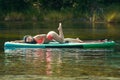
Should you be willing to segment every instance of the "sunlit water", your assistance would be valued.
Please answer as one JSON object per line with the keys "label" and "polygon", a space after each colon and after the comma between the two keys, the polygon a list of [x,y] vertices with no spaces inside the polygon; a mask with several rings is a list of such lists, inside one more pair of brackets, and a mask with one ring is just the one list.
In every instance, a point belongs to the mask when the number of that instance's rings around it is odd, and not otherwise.
{"label": "sunlit water", "polygon": [[5,76],[0,76],[2,80],[6,79],[10,80],[27,80],[31,79],[46,80],[74,80],[101,80],[107,80],[105,79],[111,80],[118,79],[120,74],[120,34],[119,36],[120,29],[120,25],[96,24],[89,24],[73,22],[74,23],[64,22],[63,27],[65,37],[74,37],[74,38],[78,37],[82,39],[83,40],[93,39],[97,40],[99,39],[108,38],[115,41],[117,43],[116,44],[115,48],[109,49],[82,49],[74,48],[70,49],[70,48],[65,49],[67,48],[57,49],[59,48],[51,49],[52,48],[42,49],[37,48],[35,49],[25,48],[5,49],[4,48],[4,42],[13,40],[22,39],[23,35],[29,34],[34,35],[40,33],[46,33],[51,30],[57,31],[58,24],[56,23],[49,23],[45,22],[37,23],[22,23],[16,22],[18,23],[1,23],[0,26],[0,37],[1,41],[0,56],[0,75],[4,75]]}

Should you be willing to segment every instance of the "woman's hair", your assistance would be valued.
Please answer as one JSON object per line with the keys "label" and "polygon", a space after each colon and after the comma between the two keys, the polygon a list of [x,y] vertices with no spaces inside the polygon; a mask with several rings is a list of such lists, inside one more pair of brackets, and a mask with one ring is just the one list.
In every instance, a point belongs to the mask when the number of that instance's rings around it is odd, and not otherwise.
{"label": "woman's hair", "polygon": [[32,35],[26,35],[23,37],[23,41],[26,43],[29,43],[25,40],[28,40],[26,39]]}
{"label": "woman's hair", "polygon": [[[35,44],[36,42],[33,37],[30,35],[26,35],[23,37],[23,41],[26,43],[28,43]],[[26,41],[28,37],[32,37],[33,39],[31,42],[28,42]]]}

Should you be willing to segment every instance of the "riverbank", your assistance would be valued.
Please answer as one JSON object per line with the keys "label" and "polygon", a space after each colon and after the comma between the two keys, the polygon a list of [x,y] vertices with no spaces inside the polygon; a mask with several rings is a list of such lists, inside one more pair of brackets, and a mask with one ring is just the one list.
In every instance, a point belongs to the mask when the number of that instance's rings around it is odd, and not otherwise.
{"label": "riverbank", "polygon": [[0,76],[2,78],[0,80],[119,80],[120,78],[109,77],[105,77],[93,76],[89,76],[75,77],[48,77],[36,75],[3,75],[5,76]]}

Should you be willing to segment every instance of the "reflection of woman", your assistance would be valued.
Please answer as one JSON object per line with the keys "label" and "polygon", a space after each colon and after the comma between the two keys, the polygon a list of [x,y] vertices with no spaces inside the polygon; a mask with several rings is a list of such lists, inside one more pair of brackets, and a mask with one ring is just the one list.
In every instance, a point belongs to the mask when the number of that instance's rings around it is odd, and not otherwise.
{"label": "reflection of woman", "polygon": [[[26,59],[27,63],[33,64],[31,66],[32,68],[36,68],[32,71],[36,73],[40,73],[43,72],[41,73],[45,72],[46,75],[51,75],[52,73],[52,53],[51,49],[25,49],[26,52],[25,56],[26,54]],[[42,69],[39,71],[37,70]]]}
{"label": "reflection of woman", "polygon": [[29,35],[24,36],[23,40],[24,40],[25,43],[39,43],[37,44],[49,43],[51,41],[56,41],[60,43],[69,42],[83,42],[78,38],[75,39],[71,38],[64,38],[64,36],[62,28],[61,23],[59,23],[59,27],[58,28],[59,34],[55,33],[57,32],[51,31],[46,34],[40,34],[33,37]]}
{"label": "reflection of woman", "polygon": [[46,73],[47,75],[51,75],[52,73],[52,64],[51,66],[52,60],[52,55],[51,50],[47,49],[46,52],[46,57],[45,55],[46,63]]}

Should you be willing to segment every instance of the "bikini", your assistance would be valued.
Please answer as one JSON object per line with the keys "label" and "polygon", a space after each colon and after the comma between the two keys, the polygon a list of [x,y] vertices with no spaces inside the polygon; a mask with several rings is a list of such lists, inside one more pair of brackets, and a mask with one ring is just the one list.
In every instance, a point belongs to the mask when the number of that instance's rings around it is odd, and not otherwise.
{"label": "bikini", "polygon": [[51,35],[47,35],[47,39],[51,41],[52,39],[53,41],[53,36]]}
{"label": "bikini", "polygon": [[[51,41],[53,40],[53,36],[51,35],[47,35],[47,39]],[[64,42],[64,43],[68,43],[71,42],[67,40],[65,41]]]}
{"label": "bikini", "polygon": [[44,38],[37,39],[33,38],[34,39],[30,42],[26,42],[26,43],[35,44],[43,44],[44,42]]}
{"label": "bikini", "polygon": [[[44,38],[44,37],[39,38],[41,39],[37,39],[33,38],[32,42],[28,42],[26,43],[35,44],[43,44],[45,39]],[[52,35],[48,35],[46,38],[51,41],[52,39],[53,41],[53,39]]]}
{"label": "bikini", "polygon": [[39,44],[43,44],[45,39],[44,38],[44,37],[39,38],[41,39],[37,39],[33,38],[33,42],[34,41]]}

